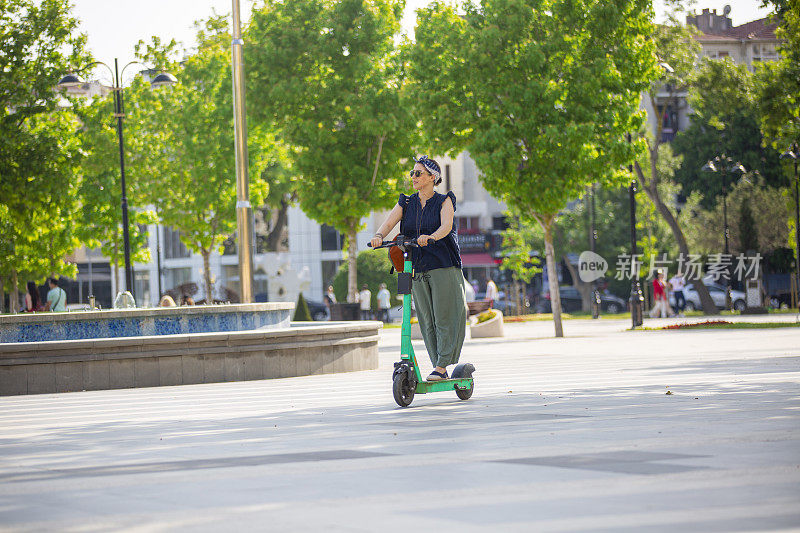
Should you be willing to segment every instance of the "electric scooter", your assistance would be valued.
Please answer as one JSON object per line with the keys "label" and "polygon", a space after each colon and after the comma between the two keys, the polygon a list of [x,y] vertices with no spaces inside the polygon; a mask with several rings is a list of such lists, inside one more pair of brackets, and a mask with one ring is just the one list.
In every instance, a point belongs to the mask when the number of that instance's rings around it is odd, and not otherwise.
{"label": "electric scooter", "polygon": [[404,260],[404,272],[398,272],[398,294],[403,294],[403,317],[401,333],[401,361],[394,363],[393,382],[393,395],[397,404],[402,407],[408,407],[416,394],[422,394],[454,390],[459,399],[466,400],[472,396],[474,385],[472,375],[476,368],[470,363],[459,363],[452,372],[451,378],[435,381],[425,381],[422,377],[411,341],[411,288],[413,280],[413,274],[410,252],[410,247],[419,247],[415,239],[409,239],[399,234],[394,241],[385,241],[373,249],[386,248],[396,246],[402,251]]}

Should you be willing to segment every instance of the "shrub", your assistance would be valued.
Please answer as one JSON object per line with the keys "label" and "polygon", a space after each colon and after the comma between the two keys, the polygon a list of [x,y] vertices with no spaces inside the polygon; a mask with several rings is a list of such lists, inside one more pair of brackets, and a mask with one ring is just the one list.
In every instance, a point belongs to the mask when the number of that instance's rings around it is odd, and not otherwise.
{"label": "shrub", "polygon": [[313,321],[307,304],[301,291],[299,295],[296,307],[294,316],[293,321]]}
{"label": "shrub", "polygon": [[493,318],[497,315],[496,311],[490,309],[481,313],[476,316],[477,322],[479,324],[487,321]]}

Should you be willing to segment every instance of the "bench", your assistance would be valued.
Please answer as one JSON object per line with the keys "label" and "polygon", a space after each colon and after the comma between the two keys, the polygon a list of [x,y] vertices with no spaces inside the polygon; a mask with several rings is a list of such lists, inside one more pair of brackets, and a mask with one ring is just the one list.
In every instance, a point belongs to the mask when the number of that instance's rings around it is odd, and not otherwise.
{"label": "bench", "polygon": [[492,301],[488,300],[478,300],[471,302],[466,302],[469,310],[469,316],[475,315],[485,311],[491,308]]}

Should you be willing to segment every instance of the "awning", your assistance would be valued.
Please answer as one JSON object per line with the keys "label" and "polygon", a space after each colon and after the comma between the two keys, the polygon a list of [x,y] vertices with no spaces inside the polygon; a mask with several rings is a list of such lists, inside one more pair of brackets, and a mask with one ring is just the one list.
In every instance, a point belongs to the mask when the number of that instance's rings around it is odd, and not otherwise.
{"label": "awning", "polygon": [[465,253],[461,255],[462,263],[462,267],[479,267],[483,266],[488,267],[493,267],[500,264],[502,260],[495,259],[487,253]]}

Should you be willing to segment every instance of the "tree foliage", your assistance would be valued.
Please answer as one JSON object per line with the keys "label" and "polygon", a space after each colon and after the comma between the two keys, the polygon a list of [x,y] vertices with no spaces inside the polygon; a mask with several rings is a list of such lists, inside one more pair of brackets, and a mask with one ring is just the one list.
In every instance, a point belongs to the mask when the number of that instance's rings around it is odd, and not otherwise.
{"label": "tree foliage", "polygon": [[[559,303],[552,232],[555,219],[568,202],[581,196],[589,183],[613,184],[625,179],[619,168],[631,160],[637,147],[626,142],[624,133],[640,129],[644,115],[638,111],[639,95],[656,75],[655,43],[647,37],[653,32],[651,3],[637,0],[612,2],[588,1],[578,5],[567,0],[490,0],[478,5],[467,1],[463,6],[464,13],[438,2],[419,12],[415,46],[411,50],[410,72],[413,79],[426,133],[438,151],[456,152],[466,148],[479,165],[485,187],[525,223],[537,221],[544,229],[548,272],[554,302]],[[559,305],[554,306],[556,336],[562,335]]]}
{"label": "tree foliage", "polygon": [[[377,294],[381,283],[385,283],[391,295],[390,302],[395,302],[397,293],[397,276],[390,273],[392,264],[384,250],[376,251],[366,250],[359,253],[357,257],[357,267],[360,286],[366,283],[372,295],[371,308],[377,309]],[[349,263],[345,261],[339,268],[332,283],[337,300],[343,303],[348,293],[348,285]]]}
{"label": "tree foliage", "polygon": [[3,233],[0,260],[0,276],[12,286],[12,303],[15,299],[19,277],[41,280],[47,275],[61,274],[74,275],[76,267],[62,260],[78,246],[74,231],[75,195],[78,176],[77,168],[81,155],[75,133],[79,126],[71,112],[59,108],[60,97],[53,86],[70,67],[86,65],[89,60],[85,47],[85,37],[77,32],[78,21],[69,15],[69,3],[65,0],[6,0],[0,6],[0,88],[0,227]]}
{"label": "tree foliage", "polygon": [[[225,17],[213,17],[201,23],[197,36],[198,44],[196,52],[180,64],[170,63],[170,67],[179,82],[169,89],[141,92],[131,117],[143,130],[142,139],[147,137],[133,158],[137,171],[149,184],[146,193],[150,204],[154,205],[162,223],[180,232],[180,238],[187,248],[203,257],[205,300],[211,302],[214,281],[211,277],[209,258],[212,251],[221,251],[223,242],[236,228],[236,193],[231,80],[230,35]],[[267,167],[281,168],[285,156],[274,136],[254,121],[248,121],[248,136],[250,200],[253,205],[262,205],[269,187],[262,174]],[[156,42],[146,48],[140,43],[139,54],[157,64],[170,56],[172,45],[163,46]]]}
{"label": "tree foliage", "polygon": [[781,42],[779,49],[779,61],[763,63],[758,72],[758,100],[761,113],[761,125],[767,142],[779,151],[785,150],[791,143],[800,141],[800,2],[796,0],[764,0],[763,5],[773,7],[779,25],[776,33]]}
{"label": "tree foliage", "polygon": [[[80,134],[81,148],[85,156],[81,163],[81,178],[77,193],[80,200],[80,208],[77,227],[82,244],[91,248],[99,248],[104,256],[108,257],[113,268],[116,286],[121,287],[119,270],[124,264],[124,250],[121,203],[121,178],[119,160],[119,143],[117,133],[117,120],[114,116],[113,94],[106,97],[98,97],[87,103],[75,102],[74,109],[83,125]],[[135,122],[125,121],[123,126],[125,138],[125,158],[128,163],[126,175],[126,192],[129,208],[129,240],[132,262],[148,262],[150,257],[146,233],[140,228],[155,221],[154,213],[146,209],[147,201],[143,189],[147,184],[142,178],[135,165],[129,163],[135,160],[130,148],[140,149],[143,143],[150,139]],[[130,107],[135,109],[140,93],[149,89],[142,83],[136,83],[124,92]],[[155,146],[151,144],[147,149],[154,150]]]}
{"label": "tree foliage", "polygon": [[[296,173],[302,177],[297,183],[299,203],[305,213],[316,221],[333,226],[348,237],[350,263],[355,266],[355,236],[363,218],[372,211],[389,207],[396,201],[405,160],[409,158],[415,133],[415,122],[402,96],[404,73],[394,44],[404,3],[397,0],[299,0],[291,2],[267,1],[263,7],[255,10],[247,34],[248,47],[247,62],[250,105],[257,119],[280,128],[283,139],[291,145]],[[349,299],[353,301],[356,291],[355,267],[349,285]]]}
{"label": "tree foliage", "polygon": [[780,167],[779,154],[773,147],[764,145],[759,122],[759,115],[756,103],[754,78],[745,65],[737,65],[729,60],[711,60],[706,58],[702,60],[689,90],[689,103],[695,112],[690,127],[679,133],[673,143],[676,153],[683,157],[683,161],[675,176],[675,180],[682,185],[684,194],[689,195],[693,192],[702,193],[702,207],[711,208],[722,191],[722,181],[717,174],[710,174],[701,170],[707,161],[720,154],[725,154],[742,163],[749,172],[757,172],[766,186],[782,187],[786,185],[786,175]]}

